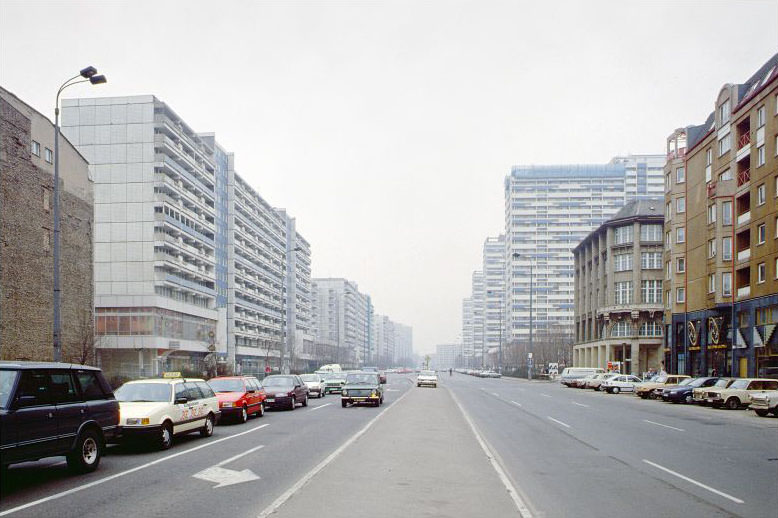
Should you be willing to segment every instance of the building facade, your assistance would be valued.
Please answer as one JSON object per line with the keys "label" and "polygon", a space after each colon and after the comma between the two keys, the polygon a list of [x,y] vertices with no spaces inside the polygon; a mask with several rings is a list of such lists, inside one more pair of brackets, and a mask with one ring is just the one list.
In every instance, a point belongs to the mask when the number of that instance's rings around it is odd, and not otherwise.
{"label": "building facade", "polygon": [[620,362],[621,372],[641,375],[650,370],[660,370],[663,359],[663,235],[663,198],[633,200],[583,240],[573,251],[574,260],[575,340],[573,359],[573,366],[607,368],[609,362]]}
{"label": "building facade", "polygon": [[412,327],[407,325],[395,322],[395,342],[394,365],[399,366],[410,366],[414,364],[413,333]]}
{"label": "building facade", "polygon": [[472,286],[471,297],[473,308],[473,367],[480,367],[484,365],[485,351],[484,343],[485,329],[485,296],[486,296],[484,271],[475,271],[472,275]]}
{"label": "building facade", "polygon": [[457,343],[455,344],[442,344],[436,345],[436,352],[434,357],[433,368],[440,370],[452,369],[461,366],[462,360],[462,343]]}
{"label": "building facade", "polygon": [[472,297],[466,297],[462,303],[462,352],[465,364],[466,365],[471,366],[473,362],[474,352],[474,306]]}
{"label": "building facade", "polygon": [[500,235],[496,237],[488,237],[483,244],[483,261],[482,268],[484,280],[484,305],[483,309],[484,315],[483,346],[487,354],[496,354],[506,337],[505,328],[506,321],[505,308],[505,235]]}
{"label": "building facade", "polygon": [[505,271],[507,290],[506,307],[508,342],[519,345],[528,343],[530,314],[530,264],[533,270],[532,317],[535,336],[539,338],[560,329],[574,329],[574,264],[571,250],[584,238],[632,199],[663,195],[665,155],[630,155],[616,158],[604,165],[515,166],[505,181]]}
{"label": "building facade", "polygon": [[715,100],[715,108],[704,123],[675,130],[669,137],[666,173],[665,213],[666,326],[665,359],[669,369],[680,373],[778,377],[778,263],[778,55],[774,55],[744,83],[724,85]]}
{"label": "building facade", "polygon": [[[53,241],[54,125],[44,116],[7,90],[0,88],[0,234],[2,238],[0,245],[0,360],[53,360]],[[60,205],[60,251],[61,329],[62,361],[93,364],[95,360],[93,328],[93,184],[86,161],[69,139],[61,134],[59,143]]]}
{"label": "building facade", "polygon": [[373,316],[373,307],[369,295],[360,292],[356,283],[342,278],[313,278],[312,282],[315,295],[313,300],[315,307],[315,341],[324,351],[325,356],[331,363],[338,363],[347,368],[355,368],[363,365],[365,360],[370,358],[370,352]]}

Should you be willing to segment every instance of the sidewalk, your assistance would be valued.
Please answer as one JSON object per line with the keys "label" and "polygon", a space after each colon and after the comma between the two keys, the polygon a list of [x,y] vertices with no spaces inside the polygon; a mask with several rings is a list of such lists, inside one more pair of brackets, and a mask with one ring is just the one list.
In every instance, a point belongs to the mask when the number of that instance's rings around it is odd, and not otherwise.
{"label": "sidewalk", "polygon": [[[499,517],[520,516],[504,486],[490,464],[448,391],[443,388],[413,388],[408,395],[394,407],[390,408],[369,430],[313,478],[271,516],[281,518],[298,518],[302,516],[313,516],[317,518],[380,517]],[[365,408],[347,408],[343,412],[372,411]]]}

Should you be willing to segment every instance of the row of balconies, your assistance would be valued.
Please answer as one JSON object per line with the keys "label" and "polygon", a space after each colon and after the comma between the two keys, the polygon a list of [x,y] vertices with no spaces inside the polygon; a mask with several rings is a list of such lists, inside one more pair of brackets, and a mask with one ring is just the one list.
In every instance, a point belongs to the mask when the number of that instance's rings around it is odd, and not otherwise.
{"label": "row of balconies", "polygon": [[[164,127],[155,132],[155,143],[159,143],[158,139],[175,150],[187,159],[193,167],[201,169],[212,176],[215,174],[216,167],[208,153],[201,151],[197,143],[195,143],[169,119],[163,115],[162,120],[172,131],[166,132]],[[171,138],[172,134],[176,138]]]}
{"label": "row of balconies", "polygon": [[155,122],[164,124],[158,128],[162,131],[166,131],[177,139],[181,140],[185,145],[189,147],[192,152],[198,154],[200,160],[213,170],[215,170],[215,164],[212,162],[211,153],[202,142],[193,140],[184,130],[181,124],[175,122],[162,111],[155,111]]}
{"label": "row of balconies", "polygon": [[207,170],[202,163],[198,164],[195,160],[176,145],[174,141],[165,135],[161,134],[156,134],[154,139],[155,147],[155,152],[166,156],[170,159],[181,169],[193,177],[209,191],[213,192],[215,182],[213,173]]}

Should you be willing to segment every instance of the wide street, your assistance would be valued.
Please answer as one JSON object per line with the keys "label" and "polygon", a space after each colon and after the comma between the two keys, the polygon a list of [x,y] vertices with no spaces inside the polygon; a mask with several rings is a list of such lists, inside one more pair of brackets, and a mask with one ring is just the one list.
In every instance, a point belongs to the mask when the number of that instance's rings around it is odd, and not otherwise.
{"label": "wide street", "polygon": [[778,418],[757,418],[752,412],[717,410],[641,400],[630,395],[613,395],[566,388],[554,383],[507,379],[482,379],[455,373],[442,375],[438,389],[416,388],[410,376],[390,375],[384,407],[341,408],[338,395],[310,401],[308,408],[270,412],[243,425],[220,425],[211,439],[194,435],[177,440],[170,451],[151,451],[112,445],[96,473],[79,476],[69,474],[62,458],[12,466],[0,492],[0,516],[34,517],[181,516],[289,517],[398,516],[599,516],[615,510],[639,510],[653,516],[773,516],[778,504]]}

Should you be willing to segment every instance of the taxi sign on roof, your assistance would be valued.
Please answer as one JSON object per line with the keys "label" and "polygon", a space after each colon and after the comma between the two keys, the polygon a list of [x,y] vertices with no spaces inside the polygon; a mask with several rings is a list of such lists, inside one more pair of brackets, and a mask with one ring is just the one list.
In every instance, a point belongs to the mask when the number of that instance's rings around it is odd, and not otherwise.
{"label": "taxi sign on roof", "polygon": [[181,378],[183,377],[181,373],[179,372],[163,372],[162,378]]}

